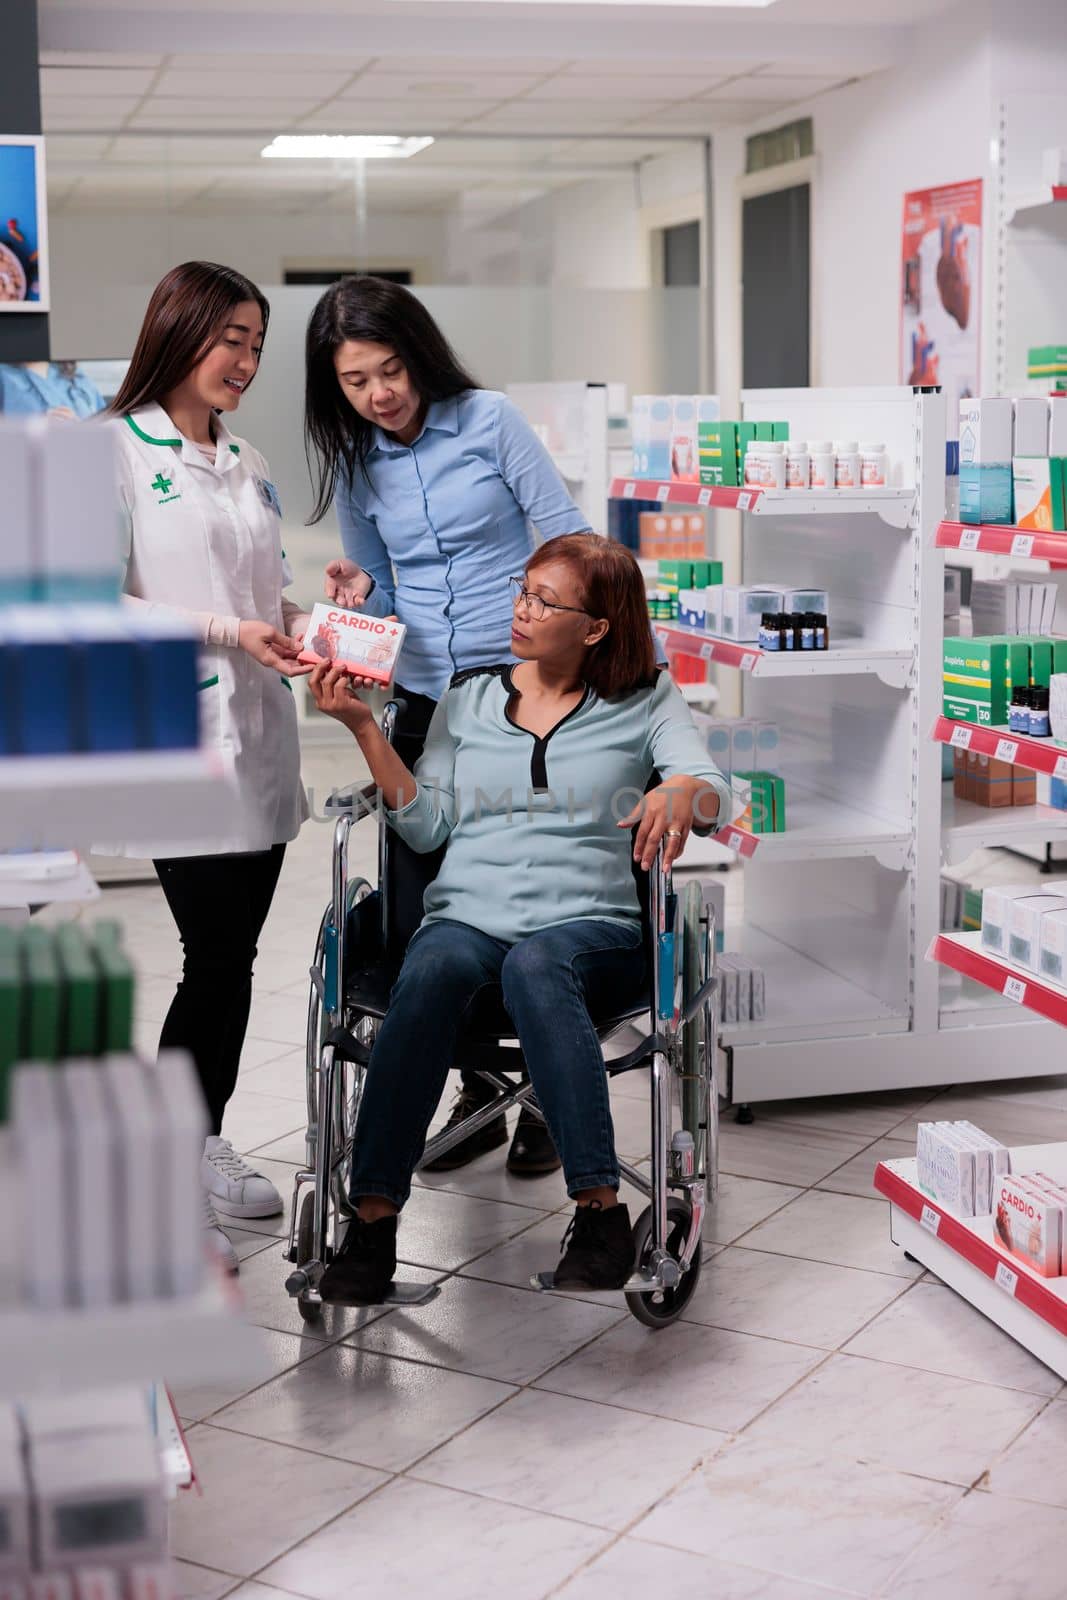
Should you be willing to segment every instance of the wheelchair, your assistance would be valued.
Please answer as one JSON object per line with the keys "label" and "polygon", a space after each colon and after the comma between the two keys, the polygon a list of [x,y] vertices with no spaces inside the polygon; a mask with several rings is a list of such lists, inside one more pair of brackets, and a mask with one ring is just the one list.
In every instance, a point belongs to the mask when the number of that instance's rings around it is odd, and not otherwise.
{"label": "wheelchair", "polygon": [[[332,893],[321,920],[310,977],[306,1069],[308,1119],[305,1167],[296,1172],[286,1260],[293,1266],[285,1284],[305,1323],[315,1323],[323,1313],[319,1285],[352,1211],[348,1193],[355,1125],[370,1053],[409,939],[421,921],[423,892],[438,868],[442,853],[419,856],[388,826],[372,786],[332,796],[327,809],[336,815],[332,848]],[[651,1329],[663,1328],[679,1316],[695,1290],[700,1271],[702,1223],[718,1183],[717,1011],[714,916],[695,882],[676,895],[661,851],[651,872],[635,871],[646,935],[648,992],[636,995],[613,1016],[593,1019],[606,1052],[637,1025],[644,1025],[640,1042],[619,1056],[604,1055],[608,1076],[650,1068],[650,1175],[620,1160],[621,1175],[650,1202],[634,1224],[635,1268],[623,1291],[629,1312]],[[495,1098],[455,1127],[428,1138],[420,1164],[429,1163],[514,1106],[545,1122],[531,1084],[524,1080],[522,1055],[500,997],[474,1014],[457,1044],[456,1066],[472,1070],[496,1091]],[[357,819],[374,812],[378,828],[378,889],[348,874],[348,838]],[[385,1303],[412,1306],[426,1303],[440,1293],[440,1285],[396,1282]],[[405,703],[393,700],[385,708],[381,730],[391,743]],[[530,1280],[533,1288],[551,1292],[554,1272],[545,1270]]]}

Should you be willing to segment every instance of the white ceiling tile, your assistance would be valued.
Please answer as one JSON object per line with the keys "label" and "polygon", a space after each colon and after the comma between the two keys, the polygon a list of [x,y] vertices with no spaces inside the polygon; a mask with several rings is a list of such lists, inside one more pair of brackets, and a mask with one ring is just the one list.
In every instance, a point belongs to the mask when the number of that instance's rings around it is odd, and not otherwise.
{"label": "white ceiling tile", "polygon": [[379,132],[384,131],[407,135],[418,135],[453,126],[492,109],[499,103],[486,99],[473,100],[459,98],[435,101],[339,100],[301,119],[301,127],[339,133]]}
{"label": "white ceiling tile", "polygon": [[789,59],[782,61],[772,61],[759,68],[756,75],[761,76],[779,76],[807,78],[823,78],[831,71],[836,81],[846,78],[868,75],[872,69],[858,62],[852,63],[836,61],[828,65],[825,60],[807,62]]}
{"label": "white ceiling tile", "polygon": [[92,97],[113,96],[120,98],[143,95],[149,88],[155,76],[154,70],[141,68],[128,70],[85,68],[42,68],[40,75],[41,96],[55,100],[72,98],[81,99]]}
{"label": "white ceiling tile", "polygon": [[626,131],[631,135],[636,131],[675,132],[685,131],[695,136],[711,132],[718,126],[743,124],[755,121],[757,117],[766,114],[769,108],[765,102],[755,107],[750,101],[703,101],[670,108],[651,117],[642,117],[631,124]]}
{"label": "white ceiling tile", "polygon": [[495,71],[481,73],[464,69],[463,64],[458,64],[453,72],[418,73],[404,74],[374,70],[364,73],[345,95],[346,99],[365,95],[370,98],[412,97],[420,100],[463,97],[474,99],[507,99],[531,89],[540,81],[536,75],[516,72],[504,75]]}
{"label": "white ceiling tile", "polygon": [[57,135],[50,138],[47,148],[47,163],[49,179],[56,168],[70,161],[94,161],[102,157],[112,141],[108,136],[96,134],[83,137],[64,135]]}
{"label": "white ceiling tile", "polygon": [[158,95],[181,98],[259,99],[274,96],[315,101],[329,98],[351,83],[353,75],[345,71],[323,72],[312,74],[290,74],[279,61],[271,71],[250,71],[241,66],[225,77],[192,69],[168,69],[163,72],[154,91]]}
{"label": "white ceiling tile", "polygon": [[242,52],[238,55],[220,52],[209,54],[187,53],[174,53],[168,59],[168,65],[175,69],[224,74],[259,71],[276,72],[283,70],[298,75],[316,76],[321,73],[343,71],[351,74],[365,67],[372,58],[368,56],[349,56],[341,52],[331,55],[305,54],[296,49],[287,48],[284,52],[265,54]]}
{"label": "white ceiling tile", "polygon": [[217,114],[227,118],[242,119],[255,126],[270,126],[278,116],[293,118],[304,114],[318,104],[314,96],[264,96],[257,100],[231,99],[223,93],[215,96],[179,97],[154,94],[146,99],[141,109],[146,114],[151,113],[160,127],[166,127],[171,117],[200,116],[209,127]]}
{"label": "white ceiling tile", "polygon": [[832,77],[812,78],[750,76],[734,80],[719,86],[702,97],[710,100],[721,99],[734,101],[746,99],[759,103],[770,102],[786,103],[812,97],[836,85],[840,80]]}
{"label": "white ceiling tile", "polygon": [[[551,137],[558,137],[566,133],[625,131],[625,123],[635,117],[635,106],[616,105],[611,102],[557,102],[551,105],[523,100],[508,103],[478,119],[477,127],[500,131],[510,128],[517,131],[539,132]],[[643,114],[651,115],[661,109],[663,103],[650,102],[640,108]]]}
{"label": "white ceiling tile", "polygon": [[448,78],[474,74],[482,76],[488,73],[535,75],[540,76],[565,66],[565,61],[557,58],[532,58],[524,54],[502,57],[483,56],[466,52],[448,56],[410,56],[406,53],[393,57],[378,58],[372,69],[375,74],[426,75]]}
{"label": "white ceiling tile", "polygon": [[616,102],[621,105],[634,102],[653,101],[667,102],[688,97],[721,82],[721,76],[710,74],[707,79],[682,80],[676,77],[645,74],[623,78],[566,76],[551,79],[532,89],[526,98],[537,101],[590,100],[601,102]]}
{"label": "white ceiling tile", "polygon": [[767,58],[755,59],[735,59],[699,52],[686,56],[659,57],[646,52],[638,57],[607,59],[573,60],[563,69],[567,75],[628,77],[645,70],[657,76],[697,77],[709,81],[731,75],[753,72],[766,63]]}
{"label": "white ceiling tile", "polygon": [[106,116],[118,123],[142,102],[142,96],[98,98],[57,97],[51,94],[42,97],[42,108],[46,123],[50,114],[54,113],[66,117],[84,116],[89,117]]}

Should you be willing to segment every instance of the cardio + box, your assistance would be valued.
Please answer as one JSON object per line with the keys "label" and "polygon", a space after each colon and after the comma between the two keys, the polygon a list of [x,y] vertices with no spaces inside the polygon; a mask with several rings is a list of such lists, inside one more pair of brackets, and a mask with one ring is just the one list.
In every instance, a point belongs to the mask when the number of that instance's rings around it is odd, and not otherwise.
{"label": "cardio + box", "polygon": [[392,678],[397,658],[406,633],[405,626],[393,620],[384,620],[359,611],[352,611],[319,602],[314,607],[298,659],[304,663],[337,665],[354,675],[370,678],[383,685],[388,685]]}

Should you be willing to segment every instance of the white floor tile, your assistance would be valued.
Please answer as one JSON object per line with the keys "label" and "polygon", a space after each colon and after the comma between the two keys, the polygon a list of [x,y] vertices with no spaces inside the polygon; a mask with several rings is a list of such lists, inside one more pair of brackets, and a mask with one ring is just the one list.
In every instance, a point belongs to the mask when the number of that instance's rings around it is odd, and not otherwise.
{"label": "white floor tile", "polygon": [[[178,1414],[188,1421],[199,1421],[241,1398],[250,1390],[247,1380],[237,1379],[222,1383],[207,1383],[172,1387],[171,1392]],[[268,1381],[322,1350],[322,1341],[293,1334],[285,1334],[272,1330],[262,1330],[258,1344],[262,1373],[261,1381]]]}
{"label": "white floor tile", "polygon": [[706,1213],[703,1238],[723,1245],[732,1243],[801,1194],[800,1189],[782,1184],[724,1174],[720,1175],[717,1197]]}
{"label": "white floor tile", "polygon": [[825,1359],[822,1352],[776,1341],[680,1321],[667,1330],[651,1331],[629,1318],[540,1379],[536,1387],[727,1432],[738,1431]]}
{"label": "white floor tile", "polygon": [[1067,1545],[1067,1510],[1035,1505],[1023,1507],[1008,1498],[976,1492],[970,1494],[906,1563],[883,1592],[889,1600],[997,1600],[1064,1600],[1064,1550]]}
{"label": "white floor tile", "polygon": [[1059,1377],[947,1287],[932,1283],[916,1284],[845,1347],[847,1353],[1047,1396],[1056,1395],[1063,1386]]}
{"label": "white floor tile", "polygon": [[272,1094],[258,1092],[242,1082],[226,1106],[223,1122],[223,1134],[238,1152],[247,1153],[296,1130],[302,1135],[306,1127],[306,1112],[304,1104]]}
{"label": "white floor tile", "polygon": [[789,1579],[800,1579],[872,1597],[908,1553],[916,1549],[958,1497],[959,1489],[878,1468],[860,1461],[826,1456],[814,1441],[807,1451],[761,1441],[743,1439],[732,1442],[631,1530],[634,1536],[761,1568]]}
{"label": "white floor tile", "polygon": [[456,1171],[440,1173],[427,1172],[416,1174],[414,1182],[417,1187],[489,1200],[499,1200],[551,1213],[567,1203],[566,1183],[561,1172],[538,1177],[516,1177],[506,1170],[508,1148],[506,1144]]}
{"label": "white floor tile", "polygon": [[543,1600],[573,1569],[596,1552],[608,1536],[598,1529],[427,1484],[398,1479],[364,1504],[334,1522],[297,1551],[269,1568],[265,1577],[313,1600],[394,1600],[402,1593],[431,1600],[498,1600],[503,1590],[511,1600]]}
{"label": "white floor tile", "polygon": [[778,1578],[757,1570],[723,1562],[714,1557],[653,1545],[631,1538],[622,1538],[583,1570],[559,1591],[559,1600],[649,1600],[652,1595],[690,1595],[705,1600],[821,1600],[844,1591],[812,1586],[792,1578]]}
{"label": "white floor tile", "polygon": [[994,1494],[1067,1508],[1067,1404],[1056,1402],[1045,1408],[990,1469],[986,1486]]}
{"label": "white floor tile", "polygon": [[541,1219],[545,1214],[540,1210],[425,1189],[414,1189],[400,1219],[397,1248],[399,1257],[403,1261],[453,1270]]}
{"label": "white floor tile", "polygon": [[345,1341],[363,1349],[394,1355],[516,1384],[528,1383],[618,1321],[625,1314],[621,1298],[614,1307],[601,1307],[559,1296],[456,1277],[446,1282],[440,1295],[428,1305],[407,1311],[399,1309]]}
{"label": "white floor tile", "polygon": [[861,1460],[968,1488],[1036,1415],[1044,1402],[1036,1395],[905,1367],[896,1367],[839,1354],[765,1412],[748,1431],[748,1438],[806,1448],[817,1438],[821,1449],[836,1457]]}
{"label": "white floor tile", "polygon": [[214,1417],[215,1426],[391,1472],[401,1471],[508,1398],[514,1388],[481,1378],[342,1346],[332,1346],[299,1368],[269,1383]]}
{"label": "white floor tile", "polygon": [[189,1431],[188,1441],[203,1495],[181,1495],[173,1509],[171,1546],[174,1554],[247,1577],[355,1503],[385,1480],[384,1474],[362,1467],[201,1425]]}
{"label": "white floor tile", "polygon": [[915,1143],[893,1138],[881,1138],[815,1185],[818,1189],[869,1198],[875,1195],[874,1174],[879,1162],[915,1158]]}
{"label": "white floor tile", "polygon": [[982,1085],[952,1091],[927,1105],[919,1116],[913,1116],[892,1131],[892,1137],[915,1141],[918,1121],[944,1119],[969,1120],[994,1137],[1011,1146],[1062,1141],[1067,1141],[1067,1110],[1034,1101],[1025,1094],[1006,1093],[997,1097],[986,1094]]}
{"label": "white floor tile", "polygon": [[883,1200],[812,1191],[801,1196],[744,1237],[743,1247],[911,1278],[919,1277],[922,1268],[906,1260],[903,1251],[891,1242],[889,1228],[889,1208]]}
{"label": "white floor tile", "polygon": [[869,1141],[866,1137],[838,1130],[761,1119],[757,1113],[757,1122],[743,1127],[727,1117],[721,1121],[720,1168],[723,1173],[784,1183],[803,1187],[817,1182],[861,1151]]}
{"label": "white floor tile", "polygon": [[[544,1219],[515,1237],[469,1262],[462,1269],[461,1276],[529,1289],[531,1278],[538,1272],[554,1269],[560,1259],[562,1238],[569,1219],[567,1213],[560,1213]],[[606,1302],[603,1294],[586,1295],[567,1293],[565,1299],[585,1299],[591,1303],[603,1306]],[[705,1261],[717,1247],[704,1244]],[[622,1309],[624,1302],[620,1293],[615,1302]]]}
{"label": "white floor tile", "polygon": [[221,1600],[240,1584],[240,1578],[175,1559],[172,1563],[172,1572],[174,1579],[176,1600]]}
{"label": "white floor tile", "polygon": [[886,1135],[906,1118],[917,1113],[937,1096],[936,1090],[914,1092],[905,1090],[827,1097],[805,1098],[789,1101],[766,1102],[756,1107],[757,1123],[767,1120],[798,1127],[821,1128],[838,1131],[869,1141]]}
{"label": "white floor tile", "polygon": [[821,1348],[835,1350],[888,1305],[906,1288],[899,1277],[776,1255],[747,1248],[727,1248],[704,1266],[695,1292],[683,1314],[686,1320]]}
{"label": "white floor tile", "polygon": [[[247,1320],[258,1326],[312,1339],[321,1344],[334,1342],[387,1312],[387,1307],[348,1308],[337,1306],[324,1306],[321,1318],[313,1324],[303,1324],[296,1302],[286,1293],[284,1283],[293,1267],[284,1259],[282,1241],[277,1239],[269,1249],[258,1253],[243,1264],[236,1283]],[[404,1276],[429,1281],[435,1277],[434,1273],[413,1268]]]}
{"label": "white floor tile", "polygon": [[[243,1058],[240,1079],[240,1088],[296,1101],[300,1106],[302,1119],[306,1121],[306,1077],[304,1050],[290,1050],[258,1066],[254,1066]],[[267,1047],[278,1049],[275,1045]]]}
{"label": "white floor tile", "polygon": [[413,1477],[610,1529],[620,1530],[664,1495],[724,1440],[724,1436],[701,1428],[558,1395],[526,1390],[420,1463]]}
{"label": "white floor tile", "polygon": [[[278,1040],[282,1045],[302,1045],[306,1037],[306,993],[281,996],[254,989],[248,1032],[258,1038]],[[310,932],[303,949],[307,952],[297,958],[304,966],[309,965],[314,952],[314,933]],[[299,975],[294,961],[294,978]]]}

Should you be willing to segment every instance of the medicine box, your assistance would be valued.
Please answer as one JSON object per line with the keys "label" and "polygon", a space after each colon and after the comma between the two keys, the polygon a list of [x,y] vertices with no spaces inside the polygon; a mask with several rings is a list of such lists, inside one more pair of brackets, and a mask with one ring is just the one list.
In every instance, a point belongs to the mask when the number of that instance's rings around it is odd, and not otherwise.
{"label": "medicine box", "polygon": [[314,606],[299,659],[317,665],[323,663],[340,666],[348,673],[368,678],[385,686],[391,681],[406,629],[403,624],[374,617],[360,611],[348,611],[323,602]]}
{"label": "medicine box", "polygon": [[998,761],[979,753],[976,757],[973,793],[966,796],[974,803],[992,809],[1011,807],[1013,803],[1013,769],[1010,764]]}
{"label": "medicine box", "polygon": [[730,720],[728,724],[730,735],[730,772],[739,773],[746,770],[754,770],[756,765],[755,759],[757,724],[750,719],[736,718]]}
{"label": "medicine box", "polygon": [[758,639],[761,620],[764,613],[779,613],[783,610],[782,591],[759,586],[723,586],[722,637],[739,642],[754,642]]}
{"label": "medicine box", "polygon": [[698,428],[697,407],[695,397],[676,395],[672,397],[672,417],[670,447],[670,476],[673,481],[699,483]]}
{"label": "medicine box", "polygon": [[670,455],[673,420],[673,410],[672,397],[665,395],[654,395],[649,397],[647,432],[647,450],[644,467],[640,476],[665,480],[670,478]]}
{"label": "medicine box", "polygon": [[1041,918],[1039,938],[1039,953],[1037,969],[1040,974],[1059,984],[1067,984],[1067,910],[1050,910]]}
{"label": "medicine box", "polygon": [[1049,453],[1049,411],[1047,398],[1028,396],[1014,399],[1013,404],[1013,457],[1047,457]]}
{"label": "medicine box", "polygon": [[917,1181],[922,1191],[960,1216],[972,1216],[974,1212],[974,1169],[973,1154],[941,1123],[919,1122],[917,1139]]}
{"label": "medicine box", "polygon": [[994,1225],[997,1238],[1010,1253],[1044,1276],[1058,1276],[1060,1272],[1062,1211],[1054,1202],[1043,1199],[1018,1177],[1007,1175],[998,1180]]}
{"label": "medicine box", "polygon": [[960,519],[966,523],[1012,523],[1012,467],[1013,418],[1012,401],[1008,398],[971,398],[960,402],[959,464]]}
{"label": "medicine box", "polygon": [[1064,531],[1066,527],[1064,503],[1064,479],[1060,464],[1045,457],[1017,457],[1013,461],[1014,519],[1017,526],[1032,531]]}
{"label": "medicine box", "polygon": [[706,590],[685,589],[678,593],[678,619],[681,625],[703,630],[706,626]]}
{"label": "medicine box", "polygon": [[735,421],[700,422],[698,443],[700,483],[711,486],[736,486],[740,483],[738,461],[738,425]]}
{"label": "medicine box", "polygon": [[979,637],[971,639],[947,638],[943,640],[943,712],[946,717],[974,722],[986,726],[998,726],[1007,723],[1010,687],[1013,681],[1029,684],[1030,646],[1025,641],[1000,638]]}
{"label": "medicine box", "polygon": [[38,592],[41,599],[65,606],[73,601],[118,604],[119,595],[120,522],[115,489],[117,478],[117,443],[112,430],[92,421],[79,426],[54,421],[36,424],[37,469],[40,475],[38,491]]}
{"label": "medicine box", "polygon": [[1009,960],[1034,971],[1038,970],[1040,946],[1040,927],[1045,912],[1067,909],[1067,899],[1053,895],[1032,893],[1012,900],[1008,909],[1008,945],[1006,954]]}
{"label": "medicine box", "polygon": [[1067,396],[1052,396],[1047,402],[1049,410],[1049,444],[1048,453],[1050,457],[1063,461],[1067,456]]}
{"label": "medicine box", "polygon": [[1008,951],[1009,922],[1011,905],[1016,899],[1033,894],[1033,887],[1029,885],[991,886],[983,889],[981,939],[982,947],[997,955],[1006,956]]}
{"label": "medicine box", "polygon": [[1029,347],[1028,352],[1028,378],[1043,379],[1067,375],[1067,345],[1052,345],[1041,347]]}
{"label": "medicine box", "polygon": [[762,442],[778,441],[787,442],[789,438],[789,423],[784,421],[764,421],[755,423],[755,438]]}
{"label": "medicine box", "polygon": [[948,1131],[973,1152],[974,1168],[974,1216],[989,1216],[992,1210],[994,1175],[993,1153],[983,1137],[979,1137],[966,1123],[954,1122]]}

